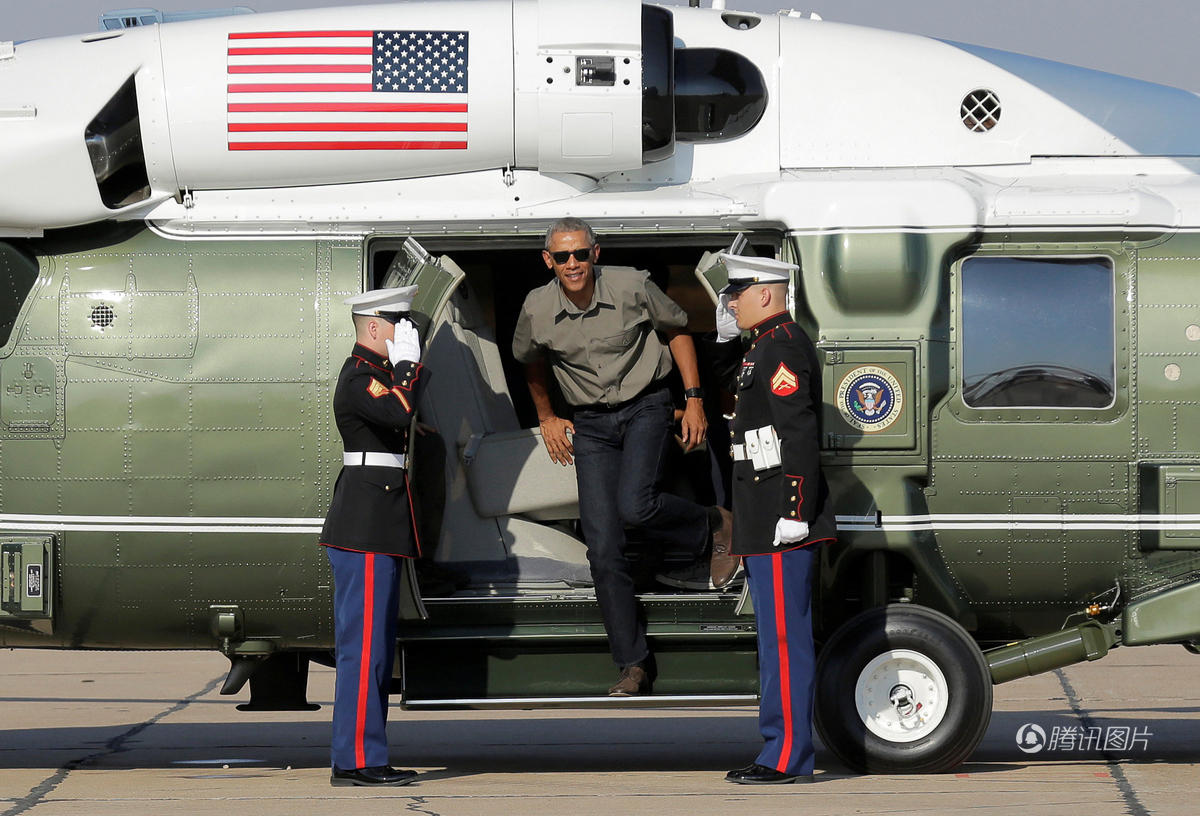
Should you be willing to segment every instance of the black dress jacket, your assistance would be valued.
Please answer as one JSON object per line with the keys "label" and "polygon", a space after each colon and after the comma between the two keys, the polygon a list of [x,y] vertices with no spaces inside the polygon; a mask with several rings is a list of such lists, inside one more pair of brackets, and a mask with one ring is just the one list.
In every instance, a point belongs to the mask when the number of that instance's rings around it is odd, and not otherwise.
{"label": "black dress jacket", "polygon": [[[336,422],[346,453],[386,453],[407,456],[409,429],[422,385],[428,374],[420,364],[405,362],[394,370],[388,359],[356,343],[352,354],[344,363],[337,382],[333,403]],[[413,520],[406,468],[355,464],[343,466],[334,488],[332,500],[319,543],[343,549],[410,557],[420,554]]]}
{"label": "black dress jacket", "polygon": [[[822,405],[822,377],[814,345],[786,311],[765,320],[751,330],[749,346],[739,364],[725,366],[736,392],[736,406],[731,429],[735,453],[733,467],[733,528],[732,551],[740,556],[780,552],[836,538],[836,523],[827,485],[820,468],[819,412]],[[762,439],[765,428],[773,428],[778,440],[778,465],[759,470],[751,459],[738,459],[739,445],[744,452],[749,432],[757,432]],[[806,540],[773,546],[775,526],[780,517],[809,523],[809,534]],[[737,341],[717,345],[731,347],[736,355]],[[722,350],[727,362],[731,352]]]}

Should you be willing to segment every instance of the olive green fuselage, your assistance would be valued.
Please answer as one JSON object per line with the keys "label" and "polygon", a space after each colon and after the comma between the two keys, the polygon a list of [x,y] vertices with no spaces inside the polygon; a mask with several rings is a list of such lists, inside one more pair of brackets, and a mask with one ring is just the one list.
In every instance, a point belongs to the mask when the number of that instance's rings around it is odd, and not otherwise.
{"label": "olive green fuselage", "polygon": [[[824,355],[826,465],[843,531],[822,556],[818,632],[827,632],[854,611],[890,601],[915,602],[947,611],[986,645],[1051,632],[1116,586],[1125,598],[1187,584],[1200,569],[1200,531],[1154,529],[1143,517],[1188,513],[1200,481],[1200,376],[1196,369],[1200,288],[1193,283],[1200,236],[1073,234],[1028,236],[897,232],[767,237],[800,264],[795,312]],[[361,240],[173,240],[144,229],[103,240],[63,236],[3,245],[0,268],[18,292],[12,330],[0,353],[0,542],[29,561],[41,545],[47,554],[41,595],[0,612],[0,645],[62,648],[216,648],[249,654],[332,648],[331,573],[316,537],[341,457],[331,409],[332,381],[353,340],[342,299],[379,282],[370,245]],[[1082,258],[1111,273],[1111,397],[1089,407],[1001,406],[965,393],[963,267],[966,258]],[[469,577],[474,562],[437,549],[434,559],[468,574],[467,586],[427,600],[428,618],[401,627],[409,655],[478,666],[452,690],[457,695],[571,693],[580,677],[610,673],[602,625],[590,589]],[[684,691],[754,692],[754,625],[735,595],[648,593],[643,597],[655,646]],[[883,430],[857,428],[837,400],[846,378],[865,366],[887,370],[904,402]],[[488,237],[459,241],[468,284],[486,291],[505,271],[488,266]],[[622,236],[627,253],[697,242],[660,233]],[[504,669],[517,654],[549,667],[575,656],[573,668],[530,675]],[[703,329],[707,307],[694,282],[673,291]],[[537,238],[530,236],[509,254],[537,265]],[[502,328],[506,309],[491,292],[489,321]],[[454,512],[454,495],[430,501],[426,512]],[[1040,294],[1013,290],[1014,310]],[[549,677],[547,689],[528,689],[529,676]],[[515,398],[523,383],[510,369],[508,388]],[[495,348],[509,358],[501,328]],[[508,539],[496,535],[497,563]]]}

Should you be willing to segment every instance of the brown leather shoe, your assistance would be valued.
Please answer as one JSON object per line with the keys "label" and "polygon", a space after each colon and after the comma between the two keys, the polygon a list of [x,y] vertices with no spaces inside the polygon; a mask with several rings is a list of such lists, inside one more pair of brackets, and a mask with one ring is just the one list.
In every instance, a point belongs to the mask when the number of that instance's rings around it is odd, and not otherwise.
{"label": "brown leather shoe", "polygon": [[731,580],[723,587],[719,589],[713,585],[711,571],[711,558],[707,554],[700,559],[683,567],[667,572],[659,573],[655,576],[658,581],[668,586],[689,590],[704,591],[714,590],[723,592],[742,585],[744,581],[744,570],[740,565]]}
{"label": "brown leather shoe", "polygon": [[710,576],[712,587],[716,589],[721,589],[729,585],[737,573],[741,562],[740,557],[731,553],[732,536],[732,513],[723,507],[716,507],[720,517],[720,524],[712,532],[712,552],[710,562]]}
{"label": "brown leather shoe", "polygon": [[649,678],[644,668],[634,665],[622,669],[617,683],[608,690],[609,696],[620,697],[638,696],[648,694],[650,686]]}

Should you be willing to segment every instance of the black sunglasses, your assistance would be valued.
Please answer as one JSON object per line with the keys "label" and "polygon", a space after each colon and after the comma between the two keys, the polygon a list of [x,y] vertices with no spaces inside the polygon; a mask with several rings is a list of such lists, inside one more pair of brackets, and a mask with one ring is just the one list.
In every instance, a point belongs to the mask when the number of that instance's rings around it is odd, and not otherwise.
{"label": "black sunglasses", "polygon": [[562,265],[566,263],[572,255],[577,261],[583,262],[589,260],[594,247],[587,247],[569,251],[561,251],[551,252],[550,254],[555,264]]}

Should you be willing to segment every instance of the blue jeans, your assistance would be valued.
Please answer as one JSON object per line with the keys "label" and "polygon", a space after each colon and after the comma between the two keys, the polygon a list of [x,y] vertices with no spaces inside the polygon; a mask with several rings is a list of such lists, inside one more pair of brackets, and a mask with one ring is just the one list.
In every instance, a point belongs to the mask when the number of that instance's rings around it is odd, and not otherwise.
{"label": "blue jeans", "polygon": [[575,414],[573,438],[581,520],[595,590],[614,661],[622,668],[649,658],[644,621],[639,612],[628,561],[625,555],[625,526],[639,527],[664,545],[690,551],[699,557],[707,546],[709,534],[707,508],[660,490],[674,419],[669,393],[665,388],[646,393],[610,410],[578,409]]}

